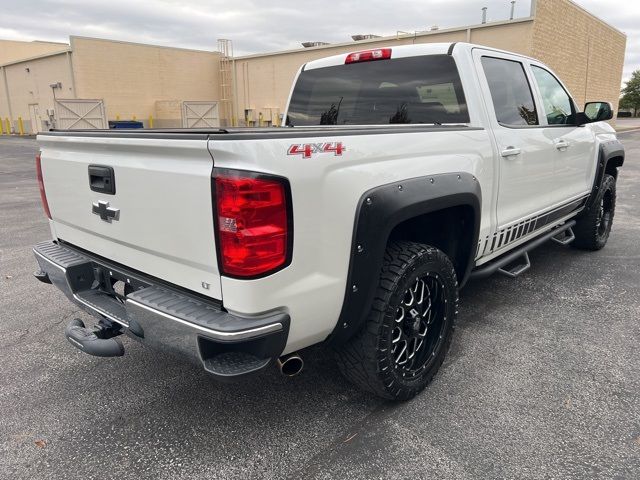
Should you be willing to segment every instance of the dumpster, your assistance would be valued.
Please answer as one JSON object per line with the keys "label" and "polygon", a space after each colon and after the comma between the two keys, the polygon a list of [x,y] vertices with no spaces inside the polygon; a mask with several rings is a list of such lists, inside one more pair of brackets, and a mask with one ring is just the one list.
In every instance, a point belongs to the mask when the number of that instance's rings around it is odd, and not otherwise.
{"label": "dumpster", "polygon": [[117,120],[119,121],[109,121],[109,129],[128,129],[143,128],[143,123],[139,121],[123,121]]}

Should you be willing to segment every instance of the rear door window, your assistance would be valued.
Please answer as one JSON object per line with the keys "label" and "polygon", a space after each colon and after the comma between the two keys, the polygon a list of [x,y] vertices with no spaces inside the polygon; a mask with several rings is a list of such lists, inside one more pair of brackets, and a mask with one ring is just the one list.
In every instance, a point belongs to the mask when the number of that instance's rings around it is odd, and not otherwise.
{"label": "rear door window", "polygon": [[498,123],[508,126],[523,126],[538,125],[538,116],[529,82],[526,76],[523,64],[519,62],[495,57],[482,57],[482,65],[489,87]]}
{"label": "rear door window", "polygon": [[431,55],[348,64],[303,71],[299,76],[290,102],[286,125],[293,126],[332,125],[428,124],[452,124],[470,123],[466,101],[455,62],[450,55]]}

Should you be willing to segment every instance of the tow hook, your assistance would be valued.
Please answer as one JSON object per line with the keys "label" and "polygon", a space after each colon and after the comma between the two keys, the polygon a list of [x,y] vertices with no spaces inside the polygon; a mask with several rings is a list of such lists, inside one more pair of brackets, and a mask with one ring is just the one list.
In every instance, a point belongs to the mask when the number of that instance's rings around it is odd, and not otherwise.
{"label": "tow hook", "polygon": [[86,328],[84,324],[81,320],[76,318],[67,325],[65,332],[66,337],[71,344],[85,353],[95,356],[102,357],[114,357],[124,355],[124,347],[121,341],[114,337],[123,333],[119,330],[110,325],[100,324],[93,329]]}

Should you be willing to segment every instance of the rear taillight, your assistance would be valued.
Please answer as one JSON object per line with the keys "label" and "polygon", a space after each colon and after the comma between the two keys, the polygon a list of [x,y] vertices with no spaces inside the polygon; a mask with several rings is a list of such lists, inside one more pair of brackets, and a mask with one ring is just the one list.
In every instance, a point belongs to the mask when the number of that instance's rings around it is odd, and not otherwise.
{"label": "rear taillight", "polygon": [[290,260],[292,239],[291,201],[288,181],[284,178],[259,174],[251,172],[214,169],[213,180],[214,211],[216,215],[216,227],[219,252],[220,269],[223,274],[234,277],[249,278],[267,275],[285,267]]}
{"label": "rear taillight", "polygon": [[351,53],[347,56],[345,60],[345,64],[382,60],[391,58],[392,48],[382,48],[380,49],[367,50],[358,52]]}
{"label": "rear taillight", "polygon": [[36,165],[37,179],[39,187],[42,205],[44,209],[46,216],[50,219],[52,218],[51,215],[46,195],[43,179],[41,163],[41,153],[36,154]]}

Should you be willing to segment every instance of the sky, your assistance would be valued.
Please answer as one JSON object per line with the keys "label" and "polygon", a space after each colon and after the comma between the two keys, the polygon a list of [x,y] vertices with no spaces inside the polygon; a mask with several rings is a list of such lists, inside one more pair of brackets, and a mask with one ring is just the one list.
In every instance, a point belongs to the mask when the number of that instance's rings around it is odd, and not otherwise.
{"label": "sky", "polygon": [[[397,31],[412,32],[426,30],[435,25],[444,28],[480,23],[482,6],[488,6],[488,21],[508,20],[511,5],[509,0],[346,0],[333,1],[325,0],[106,0],[0,0],[0,39],[39,40],[67,42],[70,35],[86,36],[207,50],[215,50],[218,37],[232,39],[235,54],[240,55],[299,48],[302,41],[347,42],[353,34],[395,35]],[[574,0],[589,11],[628,35],[624,80],[640,65],[640,0]],[[517,0],[515,17],[527,17],[530,11],[530,0]]]}

